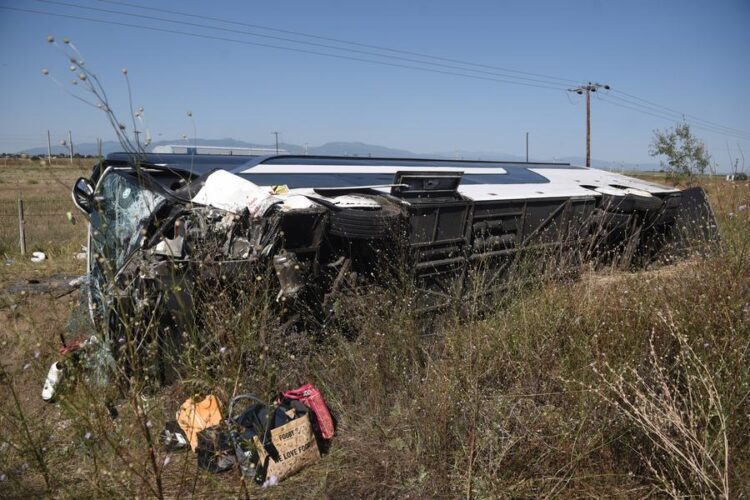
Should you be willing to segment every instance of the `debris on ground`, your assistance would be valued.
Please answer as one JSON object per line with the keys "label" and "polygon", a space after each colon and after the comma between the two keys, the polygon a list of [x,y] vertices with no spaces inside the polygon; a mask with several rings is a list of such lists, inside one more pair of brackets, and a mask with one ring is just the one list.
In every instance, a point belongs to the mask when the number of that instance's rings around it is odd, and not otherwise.
{"label": "debris on ground", "polygon": [[[284,392],[282,395],[286,400],[297,400],[301,402],[311,410],[316,418],[321,435],[325,439],[331,439],[335,432],[333,420],[324,400],[321,392],[311,384],[305,384],[297,389]],[[280,399],[276,400],[280,403]]]}
{"label": "debris on ground", "polygon": [[47,257],[45,253],[40,251],[35,251],[34,253],[33,251],[31,258],[30,257],[31,262],[35,263],[39,263],[44,261]]}
{"label": "debris on ground", "polygon": [[56,361],[51,365],[44,383],[42,393],[42,399],[47,402],[53,401],[57,388],[63,377],[64,371],[62,362]]}
{"label": "debris on ground", "polygon": [[59,274],[54,274],[43,278],[33,278],[14,283],[6,287],[2,292],[10,294],[20,294],[27,293],[34,294],[58,292],[62,294],[76,290],[89,281],[87,275]]}
{"label": "debris on ground", "polygon": [[58,350],[63,359],[56,361],[51,365],[43,385],[42,394],[42,399],[46,402],[53,402],[58,388],[64,377],[65,373],[65,367],[68,362],[77,362],[79,354],[87,348],[91,346],[96,346],[100,343],[95,335],[84,335],[77,337],[67,342],[61,334],[62,347]]}
{"label": "debris on ground", "polygon": [[185,449],[189,446],[187,435],[185,433],[178,423],[179,422],[173,420],[166,423],[164,428],[161,432],[159,436],[160,441],[164,446],[167,451],[177,451]]}
{"label": "debris on ground", "polygon": [[160,434],[160,440],[168,451],[187,449],[188,444],[196,455],[198,467],[217,473],[237,468],[242,476],[264,487],[270,487],[319,459],[322,451],[327,450],[329,441],[334,435],[334,421],[319,390],[310,384],[306,384],[299,388],[281,393],[269,404],[252,394],[237,395],[229,403],[226,418],[222,419],[220,401],[212,394],[197,402],[192,398],[185,401],[177,413],[176,421],[169,421]]}
{"label": "debris on ground", "polygon": [[182,404],[176,415],[176,420],[180,427],[184,432],[193,451],[195,451],[198,445],[198,434],[205,429],[211,427],[218,425],[222,420],[222,415],[218,399],[214,395],[209,395],[199,401],[190,398]]}

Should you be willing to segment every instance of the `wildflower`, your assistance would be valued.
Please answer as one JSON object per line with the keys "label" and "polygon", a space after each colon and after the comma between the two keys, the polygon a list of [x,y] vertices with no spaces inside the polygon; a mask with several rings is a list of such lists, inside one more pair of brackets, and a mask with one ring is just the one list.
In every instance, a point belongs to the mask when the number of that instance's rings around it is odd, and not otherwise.
{"label": "wildflower", "polygon": [[31,364],[29,363],[27,363],[23,365],[22,369],[25,371],[31,367]]}
{"label": "wildflower", "polygon": [[85,81],[87,78],[86,74],[85,73],[81,73],[79,74],[79,78],[81,81]]}
{"label": "wildflower", "polygon": [[84,436],[84,439],[88,440],[91,439],[92,435],[92,433],[88,431],[87,431]]}
{"label": "wildflower", "polygon": [[43,75],[46,76],[50,73],[49,72],[47,68],[44,68],[41,70]]}
{"label": "wildflower", "polygon": [[47,38],[47,42],[50,43],[54,43],[55,41],[55,40],[54,36],[50,35],[48,35]]}
{"label": "wildflower", "polygon": [[128,70],[126,66],[125,68],[121,68],[123,69],[121,70],[124,75],[127,75],[128,74]]}
{"label": "wildflower", "polygon": [[76,71],[77,68],[76,65],[71,64],[69,67],[69,70],[72,72]]}

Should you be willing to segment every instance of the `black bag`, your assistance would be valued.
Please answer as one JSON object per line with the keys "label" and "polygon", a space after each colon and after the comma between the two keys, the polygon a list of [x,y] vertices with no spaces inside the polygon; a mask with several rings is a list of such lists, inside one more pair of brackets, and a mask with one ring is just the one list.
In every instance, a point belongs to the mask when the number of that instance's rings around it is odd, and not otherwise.
{"label": "black bag", "polygon": [[[253,394],[245,394],[234,397],[230,402],[227,421],[233,430],[228,434],[236,451],[235,460],[239,464],[244,474],[251,474],[257,484],[261,484],[265,481],[270,459],[280,461],[279,453],[271,439],[271,430],[286,424],[294,418],[298,418],[308,413],[309,409],[298,401],[289,400],[283,402],[279,401],[274,405],[269,405]],[[240,414],[235,416],[233,412],[236,404],[243,400],[249,400],[254,402]],[[258,453],[253,442],[254,435],[258,438],[266,454],[264,462],[259,462]]]}
{"label": "black bag", "polygon": [[197,459],[198,466],[211,472],[223,472],[233,468],[236,461],[234,449],[232,445],[229,433],[220,426],[215,426],[203,430],[198,433],[198,441],[196,449]]}

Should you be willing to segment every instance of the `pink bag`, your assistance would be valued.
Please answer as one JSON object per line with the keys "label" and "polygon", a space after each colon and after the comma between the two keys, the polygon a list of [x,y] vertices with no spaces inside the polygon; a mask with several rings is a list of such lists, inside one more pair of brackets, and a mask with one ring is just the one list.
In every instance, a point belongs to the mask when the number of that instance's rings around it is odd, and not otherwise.
{"label": "pink bag", "polygon": [[286,398],[294,400],[298,400],[312,411],[316,417],[321,434],[324,439],[329,439],[333,437],[334,433],[334,425],[333,420],[324,400],[321,391],[310,384],[305,384],[299,388],[281,393]]}

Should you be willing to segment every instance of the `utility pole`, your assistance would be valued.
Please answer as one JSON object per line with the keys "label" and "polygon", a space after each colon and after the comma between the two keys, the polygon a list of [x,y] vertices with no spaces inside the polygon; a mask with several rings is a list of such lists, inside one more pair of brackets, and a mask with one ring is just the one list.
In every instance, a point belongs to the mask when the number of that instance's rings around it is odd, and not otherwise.
{"label": "utility pole", "polygon": [[525,136],[526,138],[526,161],[528,164],[529,160],[529,132],[526,132]]}
{"label": "utility pole", "polygon": [[610,87],[608,84],[604,84],[588,82],[588,84],[573,88],[567,90],[570,92],[574,92],[579,95],[586,94],[586,167],[591,167],[590,140],[590,97],[591,93],[596,91],[601,88],[609,91]]}
{"label": "utility pole", "polygon": [[278,156],[279,152],[279,146],[278,137],[280,132],[276,131],[275,131],[271,133],[274,135],[275,135],[275,147],[276,153]]}
{"label": "utility pole", "polygon": [[48,145],[48,163],[51,167],[51,139],[50,132],[48,129],[47,133]]}
{"label": "utility pole", "polygon": [[68,133],[69,137],[69,147],[70,161],[71,165],[73,164],[74,146],[73,147],[72,134],[70,129]]}
{"label": "utility pole", "polygon": [[97,138],[97,155],[99,160],[101,160],[102,156],[102,140],[101,138]]}

